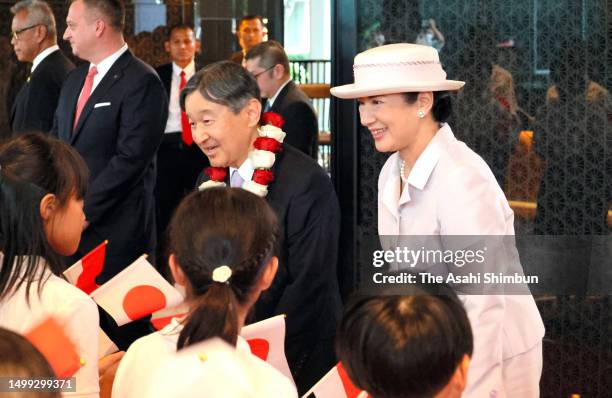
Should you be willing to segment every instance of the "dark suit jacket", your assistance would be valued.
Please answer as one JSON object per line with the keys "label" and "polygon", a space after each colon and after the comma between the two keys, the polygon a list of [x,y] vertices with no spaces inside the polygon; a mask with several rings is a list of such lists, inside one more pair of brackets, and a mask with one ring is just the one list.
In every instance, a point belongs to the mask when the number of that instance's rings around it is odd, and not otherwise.
{"label": "dark suit jacket", "polygon": [[[272,286],[260,299],[256,306],[256,319],[261,320],[279,314],[287,314],[287,336],[290,338],[301,335],[311,342],[334,335],[341,314],[341,303],[336,271],[337,265],[340,224],[340,211],[336,195],[330,179],[316,162],[289,145],[285,145],[282,153],[278,154],[273,169],[275,180],[268,187],[269,192],[266,199],[278,216],[282,230],[280,246],[279,268]],[[198,180],[198,185],[209,178],[202,172]]]}
{"label": "dark suit jacket", "polygon": [[169,97],[171,91],[172,73],[172,63],[168,63],[155,68],[155,69],[166,91],[167,96]]}
{"label": "dark suit jacket", "polygon": [[33,131],[49,132],[53,125],[53,118],[57,105],[62,85],[70,71],[74,69],[74,65],[69,59],[65,57],[61,50],[56,50],[43,59],[19,92],[16,98],[11,111],[11,128],[14,133],[21,133]]}
{"label": "dark suit jacket", "polygon": [[316,114],[312,106],[309,98],[298,88],[294,82],[290,81],[281,91],[275,100],[270,110],[281,115],[285,121],[283,129],[287,134],[284,142],[291,145],[315,159],[317,155],[318,124]]}
{"label": "dark suit jacket", "polygon": [[[171,92],[172,74],[173,71],[172,66],[172,62],[170,63],[164,64],[156,68],[155,69],[158,75],[166,90],[167,95],[169,96]],[[195,71],[197,72],[202,66],[197,62],[195,62]]]}
{"label": "dark suit jacket", "polygon": [[154,254],[155,240],[155,217],[153,193],[155,182],[155,156],[162,137],[168,112],[167,97],[158,76],[152,68],[137,58],[128,49],[113,65],[93,92],[82,112],[74,133],[72,129],[77,100],[90,64],[81,65],[69,75],[62,89],[56,113],[53,131],[58,137],[74,146],[84,158],[90,170],[90,184],[85,200],[85,213],[90,225],[84,232],[76,258],[82,255],[105,239],[109,240],[104,271],[100,278],[103,282],[122,269],[139,256],[145,253]]}

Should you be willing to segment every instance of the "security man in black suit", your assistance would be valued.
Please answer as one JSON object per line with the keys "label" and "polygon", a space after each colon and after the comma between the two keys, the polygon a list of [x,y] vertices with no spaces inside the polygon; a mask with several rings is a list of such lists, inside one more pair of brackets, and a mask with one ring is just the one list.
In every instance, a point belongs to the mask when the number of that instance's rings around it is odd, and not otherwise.
{"label": "security man in black suit", "polygon": [[[84,203],[86,226],[74,260],[78,259],[104,240],[108,239],[104,269],[98,279],[98,283],[104,283],[144,253],[155,259],[156,241],[154,191],[156,172],[155,159],[167,118],[168,106],[167,95],[155,70],[133,55],[128,48],[123,37],[125,10],[122,0],[74,0],[69,8],[64,39],[69,41],[74,54],[89,62],[71,71],[63,86],[55,116],[53,133],[76,148],[88,165],[90,173],[89,187]],[[121,328],[130,332],[115,334],[113,328],[104,328],[105,317],[101,315],[101,324],[109,336],[123,350],[136,338],[151,331],[134,322]]]}
{"label": "security man in black suit", "polygon": [[[340,224],[340,211],[336,195],[330,179],[322,168],[312,159],[289,145],[283,145],[283,150],[276,155],[272,170],[275,179],[268,184],[266,199],[278,216],[282,228],[278,271],[271,288],[257,301],[255,314],[256,321],[280,314],[286,314],[287,330],[285,342],[286,355],[299,392],[303,394],[336,364],[333,341],[341,310],[341,301],[336,273]],[[181,104],[194,124],[193,133],[194,141],[208,157],[212,166],[229,168],[226,184],[241,187],[240,180],[244,182],[253,179],[254,164],[249,155],[258,136],[258,125],[261,113],[260,93],[256,81],[245,69],[229,60],[204,67],[190,80],[181,95]],[[198,182],[198,186],[209,178],[202,172]]]}
{"label": "security man in black suit", "polygon": [[261,96],[267,99],[264,103],[264,111],[271,111],[279,114],[284,118],[285,122],[283,129],[287,134],[285,141],[313,158],[317,159],[317,149],[318,127],[317,117],[310,100],[296,85],[291,79],[289,72],[289,61],[283,47],[277,41],[268,41],[258,44],[249,50],[246,55],[245,67],[255,78],[261,91]]}
{"label": "security man in black suit", "polygon": [[156,70],[165,88],[169,99],[168,116],[162,142],[157,155],[157,179],[155,188],[158,253],[157,267],[164,275],[168,265],[165,259],[165,232],[173,212],[185,194],[191,191],[200,172],[208,165],[208,161],[200,149],[193,142],[191,135],[191,129],[187,116],[181,110],[179,102],[180,91],[195,73],[198,68],[193,58],[200,47],[200,42],[196,38],[193,29],[187,25],[175,25],[169,29],[165,49],[169,53],[172,62],[159,66]]}
{"label": "security man in black suit", "polygon": [[11,42],[18,60],[22,62],[33,63],[29,78],[20,90],[13,104],[10,115],[10,123],[13,134],[35,131],[49,132],[53,125],[53,118],[62,85],[68,74],[74,67],[73,63],[67,59],[57,45],[56,23],[52,10],[46,2],[39,0],[22,0],[10,8],[13,15],[12,23]]}
{"label": "security man in black suit", "polygon": [[262,42],[266,34],[264,21],[262,16],[252,14],[244,16],[240,19],[236,33],[236,35],[240,48],[240,50],[232,54],[229,59],[230,60],[239,64],[242,65],[246,54],[252,47]]}

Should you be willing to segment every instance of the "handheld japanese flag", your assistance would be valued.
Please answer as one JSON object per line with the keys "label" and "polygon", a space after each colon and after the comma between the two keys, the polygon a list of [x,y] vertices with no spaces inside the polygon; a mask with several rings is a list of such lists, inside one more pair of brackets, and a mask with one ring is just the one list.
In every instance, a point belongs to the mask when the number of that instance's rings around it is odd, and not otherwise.
{"label": "handheld japanese flag", "polygon": [[58,378],[68,378],[78,371],[84,362],[79,356],[72,341],[69,338],[60,324],[53,318],[47,318],[24,335],[41,353],[46,359],[54,371]]}
{"label": "handheld japanese flag", "polygon": [[274,317],[243,327],[241,331],[241,335],[248,343],[253,354],[265,361],[275,368],[290,380],[293,381],[292,375],[289,368],[284,349],[285,339],[285,315],[279,315]]}
{"label": "handheld japanese flag", "polygon": [[69,282],[88,294],[89,294],[99,287],[94,280],[101,272],[103,268],[106,248],[108,241],[106,240],[74,264],[63,273]]}
{"label": "handheld japanese flag", "polygon": [[336,366],[329,371],[313,388],[303,395],[303,398],[313,395],[317,398],[364,398],[368,397],[368,394],[353,385],[340,361]]}
{"label": "handheld japanese flag", "polygon": [[[173,318],[181,318],[185,316],[189,311],[189,306],[184,302],[175,307],[167,308],[153,313],[151,319],[151,323],[156,330],[160,330],[170,324]],[[176,284],[173,286],[185,297],[184,289],[185,288],[181,286]]]}
{"label": "handheld japanese flag", "polygon": [[96,303],[104,309],[120,326],[141,318],[161,309],[175,306],[183,301],[183,296],[159,274],[143,255],[134,262],[96,290],[90,295]]}

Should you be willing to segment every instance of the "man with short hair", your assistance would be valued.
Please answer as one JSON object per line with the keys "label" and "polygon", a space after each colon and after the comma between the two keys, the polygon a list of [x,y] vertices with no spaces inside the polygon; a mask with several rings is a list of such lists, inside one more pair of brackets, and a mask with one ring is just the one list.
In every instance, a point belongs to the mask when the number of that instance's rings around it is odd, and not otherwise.
{"label": "man with short hair", "polygon": [[[104,268],[97,280],[103,284],[144,253],[153,260],[156,242],[154,193],[156,152],[161,141],[168,110],[167,96],[155,70],[131,54],[123,37],[125,10],[122,0],[73,0],[66,19],[67,27],[63,38],[69,42],[75,55],[89,62],[72,71],[63,86],[55,116],[54,133],[75,147],[84,158],[90,170],[90,182],[84,205],[86,224],[75,259],[79,258],[108,238]],[[136,338],[146,332],[146,328],[134,333],[113,335],[114,329],[104,329],[120,348],[124,349]],[[133,323],[120,328],[124,330],[139,327]]]}
{"label": "man with short hair", "polygon": [[[336,271],[340,225],[340,209],[331,181],[323,169],[312,159],[287,144],[271,160],[268,171],[273,179],[268,182],[265,197],[278,216],[281,228],[281,234],[278,272],[271,287],[256,303],[255,317],[258,321],[279,314],[286,314],[287,332],[285,343],[287,357],[294,379],[301,394],[317,382],[336,362],[333,346],[333,338],[340,315],[341,303]],[[257,184],[254,177],[263,171],[254,169],[257,164],[252,150],[260,133],[258,128],[261,111],[260,93],[254,78],[242,67],[228,60],[210,65],[196,73],[181,94],[181,105],[191,120],[194,141],[207,156],[212,166],[227,170],[225,184],[234,187],[248,187]],[[197,186],[209,180],[207,174],[201,173]],[[261,140],[269,146],[271,138]]]}
{"label": "man with short hair", "polygon": [[169,54],[172,62],[159,66],[156,70],[165,88],[169,99],[168,116],[162,141],[157,156],[157,178],[155,190],[158,249],[158,269],[166,271],[167,265],[163,257],[164,239],[166,228],[175,209],[185,194],[191,191],[200,172],[208,165],[208,161],[200,149],[193,142],[189,121],[185,113],[181,111],[179,100],[180,91],[198,68],[194,59],[196,53],[200,47],[200,43],[191,27],[183,24],[170,27],[168,34],[168,40],[164,43],[165,49]]}
{"label": "man with short hair", "polygon": [[263,17],[257,15],[252,14],[244,16],[240,19],[236,33],[236,34],[241,50],[236,52],[231,55],[230,60],[242,65],[247,52],[254,46],[262,42],[266,33],[264,27]]}
{"label": "man with short hair", "polygon": [[309,98],[303,93],[291,79],[289,71],[289,60],[281,44],[275,41],[268,41],[256,45],[247,52],[245,60],[245,68],[255,77],[261,92],[261,96],[267,99],[264,104],[264,111],[270,111],[280,114],[285,121],[283,129],[287,134],[285,141],[316,160],[317,152],[318,124],[316,115]]}
{"label": "man with short hair", "polygon": [[50,131],[53,125],[53,118],[62,85],[68,74],[74,67],[73,63],[67,59],[57,45],[55,18],[50,7],[46,2],[39,0],[24,0],[15,4],[11,9],[13,16],[12,25],[11,40],[17,59],[21,62],[32,63],[30,76],[19,92],[12,106],[10,117],[10,123],[13,134],[35,131],[46,132]]}

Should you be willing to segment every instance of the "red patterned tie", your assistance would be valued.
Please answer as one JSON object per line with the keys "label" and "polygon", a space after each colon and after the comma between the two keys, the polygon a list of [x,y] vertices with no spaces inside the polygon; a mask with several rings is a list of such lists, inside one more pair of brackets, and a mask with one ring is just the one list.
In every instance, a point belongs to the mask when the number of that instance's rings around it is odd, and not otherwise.
{"label": "red patterned tie", "polygon": [[[181,111],[182,136],[182,139],[185,144],[189,146],[192,145],[193,141],[192,135],[191,128],[188,118],[185,112]],[[181,70],[180,74],[179,95],[181,90],[182,91],[186,85],[185,72]]]}
{"label": "red patterned tie", "polygon": [[88,100],[91,94],[93,85],[94,77],[98,72],[96,67],[94,66],[90,68],[85,80],[83,87],[78,100],[77,105],[73,126],[73,131],[75,130],[80,116],[84,107]]}

